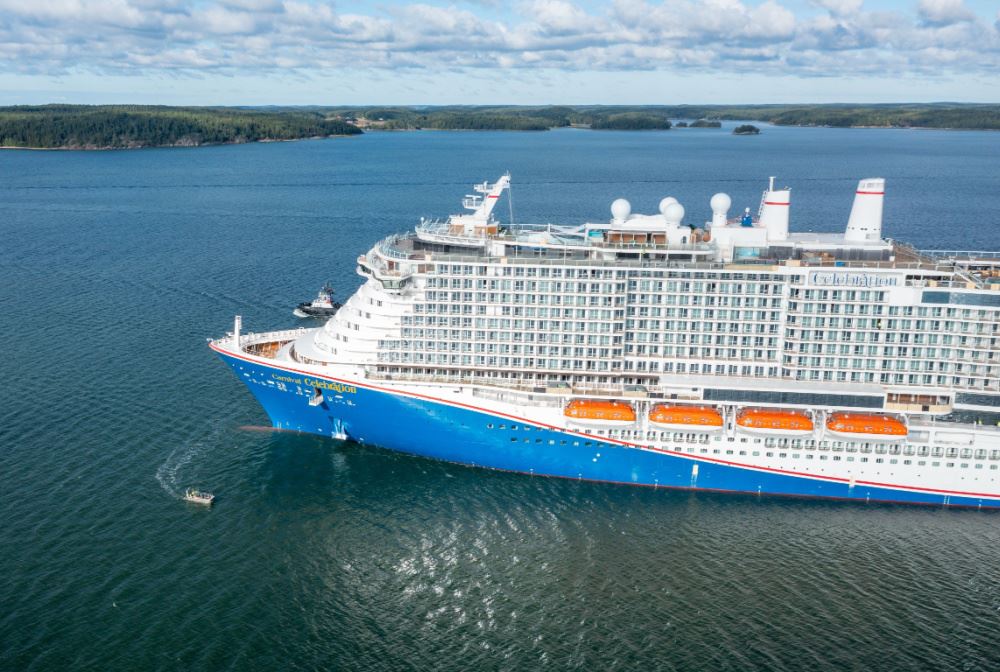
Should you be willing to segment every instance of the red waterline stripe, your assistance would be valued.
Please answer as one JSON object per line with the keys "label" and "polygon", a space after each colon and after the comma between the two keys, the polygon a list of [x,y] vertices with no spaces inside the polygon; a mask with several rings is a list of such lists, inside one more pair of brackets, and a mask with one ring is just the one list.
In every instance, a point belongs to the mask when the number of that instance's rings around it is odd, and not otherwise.
{"label": "red waterline stripe", "polygon": [[884,192],[861,191],[856,191],[856,194],[861,195],[884,195]]}
{"label": "red waterline stripe", "polygon": [[[494,410],[412,392],[397,390],[341,379],[325,374],[288,367],[280,367],[223,350],[210,343],[209,348],[232,357],[269,368],[323,378],[333,381],[389,394],[416,398],[515,420],[592,440],[682,457],[694,461],[710,462],[749,470],[764,471],[804,478],[844,483],[849,483],[851,479],[815,474],[810,474],[765,466],[753,465],[704,456],[687,455],[681,452],[633,443],[607,437],[595,436]],[[882,483],[873,481],[855,481],[855,485],[863,485],[902,490],[927,492],[971,497],[998,498],[997,494],[956,491],[923,487]]]}
{"label": "red waterline stripe", "polygon": [[790,204],[791,203],[783,202],[774,202],[766,201],[765,200],[764,205],[783,206],[789,206]]}
{"label": "red waterline stripe", "polygon": [[487,198],[494,199],[500,198],[499,197],[499,195],[488,195]]}

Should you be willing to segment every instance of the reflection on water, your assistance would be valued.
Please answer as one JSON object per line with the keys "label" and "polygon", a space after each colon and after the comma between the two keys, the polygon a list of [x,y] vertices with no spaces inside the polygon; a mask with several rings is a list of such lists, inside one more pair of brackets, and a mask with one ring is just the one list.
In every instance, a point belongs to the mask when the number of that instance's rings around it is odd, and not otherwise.
{"label": "reflection on water", "polygon": [[[251,331],[292,326],[291,308],[328,279],[345,292],[359,284],[352,260],[377,238],[412,226],[419,216],[447,215],[470,184],[512,170],[517,219],[566,223],[605,217],[611,200],[624,195],[638,211],[650,211],[668,193],[679,198],[698,224],[713,192],[728,191],[736,207],[755,206],[770,173],[793,187],[792,229],[842,229],[858,178],[876,174],[888,178],[885,232],[919,247],[1000,248],[1000,239],[987,214],[1000,211],[1000,134],[906,132],[768,128],[750,143],[725,133],[385,133],[342,141],[136,152],[1,153],[0,298],[7,375],[0,391],[0,669],[531,669],[798,670],[999,669],[1000,576],[991,567],[1000,536],[997,514],[659,491],[511,475],[421,460],[351,443],[274,431],[243,385],[206,349],[204,338],[225,332],[238,311]],[[193,484],[220,495],[212,510],[183,506],[172,495]]]}

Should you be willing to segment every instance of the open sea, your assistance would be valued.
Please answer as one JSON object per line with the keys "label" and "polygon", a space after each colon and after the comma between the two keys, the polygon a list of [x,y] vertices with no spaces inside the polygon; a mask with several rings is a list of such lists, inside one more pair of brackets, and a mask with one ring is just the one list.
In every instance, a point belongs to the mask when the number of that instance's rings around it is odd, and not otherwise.
{"label": "open sea", "polygon": [[[662,196],[677,196],[693,223],[710,218],[708,199],[718,190],[731,194],[735,208],[756,207],[769,175],[792,187],[792,230],[842,230],[859,177],[887,177],[884,234],[922,247],[1000,250],[1000,133],[766,127],[759,137],[734,137],[727,130],[373,133],[356,138],[201,148],[99,152],[0,151],[0,670],[623,670],[955,670],[993,672],[1000,669],[1000,514],[652,490],[534,478],[445,464],[312,436],[269,432],[267,417],[245,388],[207,348],[205,338],[228,331],[237,312],[251,331],[296,326],[291,310],[329,279],[343,298],[360,284],[353,260],[384,235],[412,228],[420,217],[453,214],[471,184],[512,171],[514,221],[566,223],[606,219],[612,199],[626,197],[638,212],[654,212]],[[212,490],[219,498],[211,510],[180,501],[188,485]],[[497,212],[505,222],[512,214],[503,200]]]}

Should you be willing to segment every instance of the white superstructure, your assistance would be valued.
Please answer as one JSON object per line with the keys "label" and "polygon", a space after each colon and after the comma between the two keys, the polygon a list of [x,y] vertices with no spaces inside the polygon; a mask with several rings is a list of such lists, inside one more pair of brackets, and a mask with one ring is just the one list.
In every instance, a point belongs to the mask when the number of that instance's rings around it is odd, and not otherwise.
{"label": "white superstructure", "polygon": [[[678,200],[664,197],[656,214],[636,214],[625,199],[613,201],[610,220],[570,226],[502,226],[491,212],[510,179],[505,176],[462,201],[469,213],[420,223],[412,233],[385,238],[357,259],[357,271],[366,281],[323,328],[300,332],[271,355],[302,368],[401,392],[445,398],[559,428],[657,450],[733,461],[741,466],[831,478],[946,491],[1000,493],[1000,281],[993,281],[992,262],[934,258],[881,236],[884,179],[861,179],[844,234],[790,233],[791,189],[768,185],[756,216],[730,217],[731,198],[723,193],[711,197],[709,222],[692,226]],[[615,400],[635,410],[634,420],[570,417],[567,405],[581,400]],[[721,417],[718,426],[697,427],[663,414],[696,406]],[[746,409],[762,410],[756,425],[742,419]]]}

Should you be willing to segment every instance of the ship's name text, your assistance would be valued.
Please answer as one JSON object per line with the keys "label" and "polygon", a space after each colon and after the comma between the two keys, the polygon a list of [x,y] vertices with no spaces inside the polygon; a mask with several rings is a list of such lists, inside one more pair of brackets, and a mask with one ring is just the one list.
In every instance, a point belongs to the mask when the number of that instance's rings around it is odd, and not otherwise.
{"label": "ship's name text", "polygon": [[894,276],[877,274],[855,273],[813,272],[809,275],[811,284],[816,285],[848,286],[855,287],[880,287],[897,286],[899,282],[899,276]]}
{"label": "ship's name text", "polygon": [[281,375],[276,373],[272,373],[271,377],[275,380],[287,383],[302,385],[334,391],[340,393],[356,394],[358,389],[354,386],[341,383],[308,377],[302,378]]}

